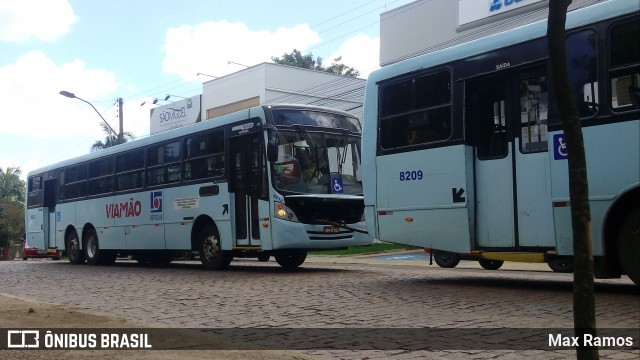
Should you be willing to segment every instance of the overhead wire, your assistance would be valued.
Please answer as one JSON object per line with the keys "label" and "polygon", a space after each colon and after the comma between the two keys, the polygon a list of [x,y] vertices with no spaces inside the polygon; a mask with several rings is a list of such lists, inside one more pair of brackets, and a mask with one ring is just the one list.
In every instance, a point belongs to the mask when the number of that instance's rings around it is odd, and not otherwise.
{"label": "overhead wire", "polygon": [[[318,33],[323,33],[327,31],[338,27],[368,15],[373,12],[384,8],[389,5],[399,2],[400,0],[395,0],[390,2],[385,2],[385,5],[374,8],[374,9],[327,28],[318,31]],[[341,13],[326,20],[320,22],[312,26],[311,28],[317,28],[332,21],[361,9],[378,1],[379,0],[373,0]],[[158,89],[162,89],[172,84],[183,81],[184,80],[180,79],[166,84],[128,96],[126,99],[130,100],[144,96],[153,93],[159,93]],[[303,51],[306,53],[312,50],[333,42],[369,27],[379,23],[379,21],[371,24],[330,40],[322,42],[319,44]],[[166,93],[170,91],[165,89],[162,92]],[[184,94],[175,94],[179,96]],[[203,84],[203,88],[207,85]],[[149,96],[153,97],[153,95],[149,95]],[[220,77],[221,79],[225,77]],[[190,93],[194,91],[189,91]]]}
{"label": "overhead wire", "polygon": [[[146,96],[153,97],[154,95],[160,98],[159,93],[165,94],[173,92],[178,96],[183,96],[191,94],[204,93],[208,83],[198,83],[201,87],[198,89],[188,90],[180,93],[176,93],[176,89],[181,89],[194,83],[196,81],[186,81],[182,79],[178,79],[162,85],[130,95],[124,100],[131,100]],[[339,27],[370,14],[387,6],[402,0],[395,0],[378,7],[325,29],[318,30],[318,33],[323,33]],[[342,81],[338,79],[325,84],[321,84],[307,89],[300,90],[299,93],[305,93],[305,95],[322,97],[327,92],[322,90],[321,86],[325,86],[329,88]],[[339,14],[312,26],[312,28],[317,28],[329,23],[337,19],[366,7],[378,1],[374,0],[363,4]],[[350,32],[323,42],[307,49],[303,52],[309,52],[314,49],[321,47],[379,23],[380,21],[375,22]],[[216,84],[225,81],[231,80],[238,76],[247,75],[245,70],[240,72],[234,73],[216,79]],[[279,99],[287,102],[294,102],[302,97],[299,95],[290,94],[284,95]],[[403,12],[411,10],[413,7],[401,11]],[[179,84],[176,86],[170,86],[175,84]],[[270,102],[274,101],[271,98]],[[256,68],[254,71],[260,69]]]}

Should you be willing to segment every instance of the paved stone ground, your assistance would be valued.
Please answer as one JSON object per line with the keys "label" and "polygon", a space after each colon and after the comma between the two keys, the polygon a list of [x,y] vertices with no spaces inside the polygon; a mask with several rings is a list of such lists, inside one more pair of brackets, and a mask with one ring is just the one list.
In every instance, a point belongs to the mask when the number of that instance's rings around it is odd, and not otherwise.
{"label": "paved stone ground", "polygon": [[[576,356],[574,350],[552,350],[532,339],[524,328],[559,329],[572,328],[572,311],[571,274],[552,273],[544,264],[505,264],[504,270],[494,271],[482,270],[476,262],[464,262],[455,269],[443,269],[427,264],[425,259],[407,260],[383,260],[377,256],[311,256],[299,271],[285,271],[274,262],[262,263],[251,260],[234,261],[228,271],[215,272],[205,271],[194,262],[175,263],[167,267],[142,267],[133,262],[120,262],[111,267],[73,266],[65,262],[41,261],[22,261],[0,262],[0,281],[6,294],[138,321],[158,327],[211,328],[282,328],[293,337],[311,335],[287,329],[308,328],[362,329],[377,330],[370,340],[378,345],[397,341],[396,329],[432,327],[460,329],[462,337],[436,333],[440,338],[414,339],[414,348],[437,340],[437,351],[381,350],[305,350],[303,354],[331,359],[414,359],[423,358],[508,359],[521,357],[559,359]],[[627,278],[611,280],[597,280],[596,288],[597,324],[599,328],[640,328],[640,290]],[[512,342],[526,341],[522,347],[532,350],[492,350],[481,340],[495,332]],[[638,359],[640,351],[601,350],[601,357],[608,359]],[[466,350],[463,340],[478,343],[474,350]],[[300,342],[317,344],[318,339],[303,338]],[[251,333],[234,334],[250,341]],[[339,342],[346,339],[331,338],[326,341]]]}

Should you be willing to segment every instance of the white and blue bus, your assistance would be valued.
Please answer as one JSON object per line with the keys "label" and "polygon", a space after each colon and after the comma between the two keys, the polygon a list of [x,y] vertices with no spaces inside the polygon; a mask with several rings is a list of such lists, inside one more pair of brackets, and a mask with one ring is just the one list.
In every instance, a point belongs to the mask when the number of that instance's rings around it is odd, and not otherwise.
{"label": "white and blue bus", "polygon": [[284,268],[296,268],[304,262],[309,249],[332,249],[371,244],[374,240],[366,234],[363,218],[364,208],[361,180],[360,142],[361,126],[358,119],[345,112],[323,108],[295,105],[271,105],[256,107],[113,147],[32,171],[28,175],[28,200],[26,206],[26,234],[28,243],[40,249],[63,249],[71,263],[110,264],[119,256],[132,256],[141,263],[168,263],[180,254],[197,252],[205,268],[216,269],[226,268],[234,257],[254,257],[266,262],[272,256]]}
{"label": "white and blue bus", "polygon": [[[363,128],[363,183],[367,224],[370,234],[383,241],[426,247],[441,267],[454,267],[461,258],[477,259],[486,269],[497,269],[506,261],[546,262],[556,271],[571,271],[573,251],[565,139],[558,114],[549,94],[552,90],[548,76],[547,24],[544,20],[386,66],[369,75],[365,94]],[[583,129],[588,170],[593,248],[597,277],[618,277],[626,273],[636,284],[640,283],[640,6],[637,1],[611,0],[568,12],[566,38],[568,70]]]}

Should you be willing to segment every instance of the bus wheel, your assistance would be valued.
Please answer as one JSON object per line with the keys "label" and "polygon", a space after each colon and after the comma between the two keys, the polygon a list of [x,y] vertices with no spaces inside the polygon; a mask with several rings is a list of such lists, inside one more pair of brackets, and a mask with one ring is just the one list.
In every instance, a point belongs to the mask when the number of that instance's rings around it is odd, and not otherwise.
{"label": "bus wheel", "polygon": [[199,237],[199,253],[201,262],[206,269],[215,270],[223,269],[229,266],[229,265],[233,257],[221,250],[220,240],[214,226],[210,225],[203,229]]}
{"label": "bus wheel", "polygon": [[555,272],[564,273],[572,273],[574,269],[574,265],[572,257],[568,257],[558,256],[560,257],[555,257],[551,259],[547,262],[548,266]]}
{"label": "bus wheel", "polygon": [[266,254],[259,254],[257,257],[257,259],[261,262],[268,262],[270,258],[270,255]]}
{"label": "bus wheel", "polygon": [[76,230],[72,230],[67,236],[65,243],[65,247],[69,262],[72,264],[82,264],[85,260],[84,255],[81,249],[79,239]]}
{"label": "bus wheel", "polygon": [[498,260],[484,259],[484,258],[478,260],[481,267],[487,270],[497,270],[503,265],[504,261]]}
{"label": "bus wheel", "polygon": [[84,251],[87,263],[93,265],[109,265],[114,263],[117,257],[117,253],[113,251],[101,250],[99,246],[98,236],[94,229],[92,229],[87,232],[85,243]]}
{"label": "bus wheel", "polygon": [[621,266],[629,277],[635,284],[640,286],[640,207],[636,207],[624,218],[618,234],[617,242],[618,258]]}
{"label": "bus wheel", "polygon": [[440,267],[445,268],[453,268],[459,264],[460,258],[458,254],[456,253],[445,251],[436,250],[432,250],[434,258],[436,262]]}
{"label": "bus wheel", "polygon": [[303,264],[306,259],[307,255],[307,250],[303,249],[290,249],[278,253],[274,255],[276,261],[280,266],[284,268],[291,269],[296,268]]}

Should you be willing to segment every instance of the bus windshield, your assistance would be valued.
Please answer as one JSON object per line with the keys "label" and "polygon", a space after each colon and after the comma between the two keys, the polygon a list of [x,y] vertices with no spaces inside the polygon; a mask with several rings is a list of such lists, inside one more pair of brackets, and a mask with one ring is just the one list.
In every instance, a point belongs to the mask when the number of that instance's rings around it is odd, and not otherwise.
{"label": "bus windshield", "polygon": [[289,192],[308,194],[335,194],[362,195],[362,188],[360,172],[360,136],[351,134],[347,132],[337,133],[317,132],[306,129],[302,126],[297,126],[289,130],[278,130],[278,160],[272,165],[273,183],[275,188],[284,192]]}

